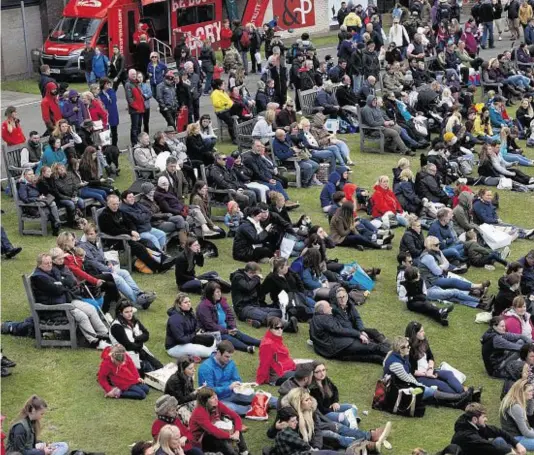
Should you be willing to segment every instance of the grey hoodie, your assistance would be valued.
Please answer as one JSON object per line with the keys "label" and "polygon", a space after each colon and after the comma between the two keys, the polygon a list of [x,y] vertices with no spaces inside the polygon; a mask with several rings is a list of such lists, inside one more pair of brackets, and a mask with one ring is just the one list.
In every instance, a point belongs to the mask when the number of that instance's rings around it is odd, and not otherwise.
{"label": "grey hoodie", "polygon": [[373,102],[377,97],[373,95],[368,95],[366,102],[366,106],[362,109],[361,113],[362,123],[367,126],[375,127],[384,126],[385,121],[389,120],[385,114],[379,107],[373,106]]}
{"label": "grey hoodie", "polygon": [[453,223],[455,231],[458,235],[463,233],[472,229],[478,230],[478,226],[474,222],[471,214],[472,208],[472,202],[474,197],[473,193],[465,191],[459,194],[458,200],[458,204],[453,210]]}

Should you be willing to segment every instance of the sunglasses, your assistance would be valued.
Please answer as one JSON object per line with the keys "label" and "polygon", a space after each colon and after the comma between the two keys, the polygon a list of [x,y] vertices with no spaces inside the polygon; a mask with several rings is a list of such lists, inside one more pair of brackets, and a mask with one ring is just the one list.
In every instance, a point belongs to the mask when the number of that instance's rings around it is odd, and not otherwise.
{"label": "sunglasses", "polygon": [[275,330],[283,330],[283,326],[277,326],[272,328]]}

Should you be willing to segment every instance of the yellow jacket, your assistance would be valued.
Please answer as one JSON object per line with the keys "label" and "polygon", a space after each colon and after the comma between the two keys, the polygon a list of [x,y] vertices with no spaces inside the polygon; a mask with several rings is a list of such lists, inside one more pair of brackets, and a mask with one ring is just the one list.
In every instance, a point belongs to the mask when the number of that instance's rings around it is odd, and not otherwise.
{"label": "yellow jacket", "polygon": [[493,132],[490,121],[485,128],[482,124],[480,114],[477,114],[474,121],[473,130],[472,134],[476,137],[485,135],[492,136],[493,136]]}
{"label": "yellow jacket", "polygon": [[360,18],[356,13],[352,12],[350,12],[345,18],[343,24],[344,25],[348,27],[350,26],[361,27],[362,23]]}
{"label": "yellow jacket", "polygon": [[532,8],[528,3],[526,8],[525,9],[522,5],[519,9],[519,17],[520,23],[524,25],[528,23],[529,19],[533,17],[533,12]]}
{"label": "yellow jacket", "polygon": [[233,106],[233,102],[230,98],[228,94],[222,90],[216,89],[218,90],[213,90],[210,96],[216,113],[222,111],[229,109]]}

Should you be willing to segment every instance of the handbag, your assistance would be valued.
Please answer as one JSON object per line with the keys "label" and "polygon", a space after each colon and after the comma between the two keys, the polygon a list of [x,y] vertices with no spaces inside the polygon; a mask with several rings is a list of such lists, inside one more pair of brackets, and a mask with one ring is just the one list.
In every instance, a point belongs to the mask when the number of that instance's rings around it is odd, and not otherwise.
{"label": "handbag", "polygon": [[400,390],[399,388],[396,402],[391,413],[408,417],[423,417],[426,409],[422,401],[423,397],[423,393],[414,394],[414,388],[405,388]]}
{"label": "handbag", "polygon": [[498,189],[505,190],[511,190],[513,186],[513,182],[511,178],[503,177],[501,177],[497,186]]}
{"label": "handbag", "polygon": [[260,52],[256,52],[254,55],[255,59],[257,63],[257,64],[261,64],[262,61],[261,54]]}
{"label": "handbag", "polygon": [[111,145],[111,132],[110,130],[106,130],[98,133],[99,142],[102,147]]}
{"label": "handbag", "polygon": [[369,276],[361,267],[357,262],[353,262],[344,266],[340,274],[343,279],[351,284],[357,285],[360,290],[370,291],[374,289],[375,283]]}
{"label": "handbag", "polygon": [[454,375],[457,380],[462,384],[466,381],[466,375],[446,362],[441,362],[440,367],[439,365],[439,370],[447,371],[451,371]]}
{"label": "handbag", "polygon": [[374,394],[372,402],[372,407],[373,409],[382,411],[386,409],[387,396],[391,388],[391,375],[385,375],[385,376],[377,380]]}

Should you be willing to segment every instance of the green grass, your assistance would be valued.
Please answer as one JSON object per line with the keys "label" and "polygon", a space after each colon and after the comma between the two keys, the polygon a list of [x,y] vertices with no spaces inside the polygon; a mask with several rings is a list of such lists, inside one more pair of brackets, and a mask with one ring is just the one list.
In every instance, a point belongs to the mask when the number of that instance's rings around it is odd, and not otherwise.
{"label": "green grass", "polygon": [[[155,401],[161,394],[152,390],[147,400],[140,402],[104,399],[102,390],[95,381],[101,353],[85,349],[74,351],[66,349],[36,349],[33,339],[2,337],[3,353],[19,362],[12,375],[2,381],[2,413],[7,416],[6,427],[32,393],[37,393],[47,400],[50,410],[44,420],[44,440],[68,441],[71,447],[117,455],[127,453],[129,444],[142,439],[149,439]],[[446,361],[468,375],[467,385],[484,385],[483,403],[489,407],[490,423],[498,423],[498,408],[502,381],[487,378],[481,359],[479,339],[486,327],[473,323],[477,311],[458,305],[450,317],[451,327],[444,328],[424,317],[410,312],[397,300],[395,292],[395,259],[402,231],[397,229],[392,251],[359,251],[343,248],[331,249],[329,256],[345,262],[355,260],[364,265],[382,267],[382,273],[369,300],[360,310],[366,325],[377,328],[389,337],[403,334],[408,322],[415,319],[423,322],[437,362]],[[377,365],[328,361],[329,374],[339,387],[342,401],[355,403],[361,411],[370,410],[360,426],[364,429],[371,429],[389,420],[393,420],[392,455],[408,455],[414,447],[425,447],[431,454],[447,444],[453,433],[453,424],[461,412],[455,410],[429,407],[423,419],[400,418],[372,410],[371,403],[375,384],[382,371]],[[28,306],[21,280],[22,273],[31,273],[36,255],[54,246],[53,237],[18,237],[12,200],[2,195],[2,208],[6,211],[2,223],[14,244],[23,245],[24,251],[14,260],[3,263],[1,272],[3,309],[2,320],[20,320],[28,316]],[[143,288],[157,291],[159,297],[149,310],[137,314],[152,334],[147,346],[165,363],[173,360],[164,351],[166,311],[171,305],[177,292],[173,273],[153,276],[134,275]],[[390,174],[399,157],[394,155],[360,154],[357,135],[342,137],[349,143],[356,166],[351,179],[360,186],[370,188],[380,174]],[[534,195],[501,191],[501,218],[522,226],[533,226]],[[301,202],[301,210],[292,213],[293,220],[306,211],[313,221],[326,227],[326,219],[320,210],[318,200],[320,188],[306,190],[290,189],[292,198]],[[206,261],[205,270],[217,270],[224,278],[241,265],[231,259],[231,239],[218,241],[220,257]],[[299,335],[287,334],[285,338],[293,356],[304,358],[316,357],[306,342],[308,332],[306,324],[302,324]],[[246,422],[252,429],[245,435],[252,454],[257,455],[263,447],[269,444],[265,434],[268,423]],[[247,354],[237,353],[235,358],[243,379],[249,381],[254,379],[258,360]],[[476,282],[491,278],[493,293],[503,269],[499,265],[495,272],[472,268],[466,276]],[[532,247],[532,242],[520,240],[513,244],[512,260],[520,257]],[[125,157],[122,157],[124,170],[116,184],[122,189],[128,186],[131,174],[127,171]],[[259,338],[264,332],[241,323],[240,329]],[[225,144],[217,148],[229,152],[234,148]],[[412,167],[417,170],[420,166],[416,157]],[[526,154],[534,159],[534,153],[529,149]],[[263,266],[264,277],[268,272],[268,266]],[[196,296],[192,299],[195,304],[200,300]]]}
{"label": "green grass", "polygon": [[[37,78],[33,78],[29,79],[7,81],[3,81],[0,86],[1,90],[32,94],[36,95],[40,95]],[[80,93],[87,90],[87,84],[79,82],[69,82],[69,88],[76,90]]]}

